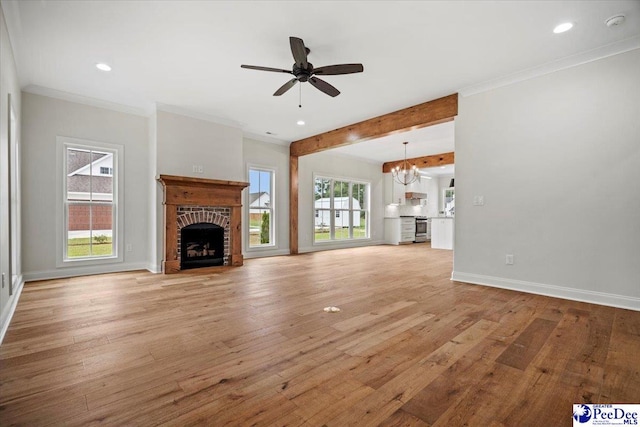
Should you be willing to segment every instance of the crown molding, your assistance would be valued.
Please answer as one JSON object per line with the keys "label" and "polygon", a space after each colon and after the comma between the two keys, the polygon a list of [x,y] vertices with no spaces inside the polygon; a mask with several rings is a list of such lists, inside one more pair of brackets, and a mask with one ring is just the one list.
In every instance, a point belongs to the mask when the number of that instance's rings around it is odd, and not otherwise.
{"label": "crown molding", "polygon": [[465,87],[458,92],[462,97],[466,97],[538,77],[612,56],[640,48],[640,36],[636,36],[613,43],[594,49],[567,57],[538,66],[527,69],[495,79]]}
{"label": "crown molding", "polygon": [[243,124],[234,120],[219,117],[205,113],[203,113],[168,104],[156,103],[155,106],[156,110],[184,116],[225,126],[242,129]]}
{"label": "crown molding", "polygon": [[101,108],[118,112],[146,117],[150,116],[145,108],[140,108],[116,103],[112,102],[70,93],[36,85],[29,85],[21,89],[24,92],[44,96],[94,107]]}
{"label": "crown molding", "polygon": [[254,140],[261,142],[271,143],[276,145],[289,146],[290,142],[276,138],[247,131],[243,131],[244,138]]}

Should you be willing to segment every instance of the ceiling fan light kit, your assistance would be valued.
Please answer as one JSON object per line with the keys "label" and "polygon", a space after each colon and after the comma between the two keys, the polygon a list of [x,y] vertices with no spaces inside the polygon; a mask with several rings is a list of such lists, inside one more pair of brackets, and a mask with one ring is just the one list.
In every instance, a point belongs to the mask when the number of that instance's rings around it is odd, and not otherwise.
{"label": "ceiling fan light kit", "polygon": [[301,83],[308,82],[313,86],[322,92],[332,97],[339,95],[340,91],[327,82],[315,76],[318,75],[339,75],[357,73],[363,72],[363,65],[358,63],[330,65],[316,68],[309,62],[307,57],[311,50],[305,46],[302,39],[295,37],[289,37],[291,51],[295,62],[291,70],[249,65],[241,65],[242,68],[264,71],[286,73],[295,76],[279,88],[274,92],[273,96],[280,96],[286,92],[299,82]]}

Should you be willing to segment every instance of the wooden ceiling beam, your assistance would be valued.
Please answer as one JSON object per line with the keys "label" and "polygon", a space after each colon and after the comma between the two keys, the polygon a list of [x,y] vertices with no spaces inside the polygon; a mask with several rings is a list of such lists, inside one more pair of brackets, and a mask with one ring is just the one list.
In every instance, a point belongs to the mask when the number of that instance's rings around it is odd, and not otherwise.
{"label": "wooden ceiling beam", "polygon": [[304,139],[292,142],[290,146],[290,155],[298,157],[323,151],[396,133],[403,132],[450,121],[458,114],[458,93],[400,110]]}
{"label": "wooden ceiling beam", "polygon": [[[455,153],[453,152],[439,154],[419,157],[408,159],[407,160],[409,164],[414,165],[419,168],[424,168],[447,165],[455,163]],[[402,167],[404,159],[393,161],[383,163],[382,169],[383,173],[390,173],[392,169],[396,166]]]}

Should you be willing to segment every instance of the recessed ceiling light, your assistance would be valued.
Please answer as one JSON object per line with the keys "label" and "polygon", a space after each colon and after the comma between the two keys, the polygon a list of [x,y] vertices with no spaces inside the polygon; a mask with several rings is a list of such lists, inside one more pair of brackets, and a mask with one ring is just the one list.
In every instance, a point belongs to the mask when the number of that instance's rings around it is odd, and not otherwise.
{"label": "recessed ceiling light", "polygon": [[447,167],[443,166],[440,166],[441,169],[445,169]]}
{"label": "recessed ceiling light", "polygon": [[95,67],[102,71],[107,71],[107,72],[112,70],[111,66],[105,63],[97,63]]}
{"label": "recessed ceiling light", "polygon": [[297,123],[297,125],[301,126],[305,125],[305,121],[302,120],[298,120]]}
{"label": "recessed ceiling light", "polygon": [[557,25],[554,29],[553,32],[557,34],[565,32],[569,30],[573,27],[573,23],[569,22],[568,22]]}

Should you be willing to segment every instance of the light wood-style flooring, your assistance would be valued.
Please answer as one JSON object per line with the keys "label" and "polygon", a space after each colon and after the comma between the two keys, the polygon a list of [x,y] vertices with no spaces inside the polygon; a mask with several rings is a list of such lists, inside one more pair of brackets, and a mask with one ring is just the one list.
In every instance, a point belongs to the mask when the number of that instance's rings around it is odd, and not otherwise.
{"label": "light wood-style flooring", "polygon": [[[53,425],[76,426],[98,425],[321,426],[572,426],[572,403],[640,403],[640,312],[612,308],[450,281],[453,253],[418,244],[398,247],[380,246],[245,261],[244,267],[200,270],[173,275],[155,275],[142,271],[27,283],[0,351],[0,425]],[[325,306],[339,306],[340,313],[324,313]]]}

